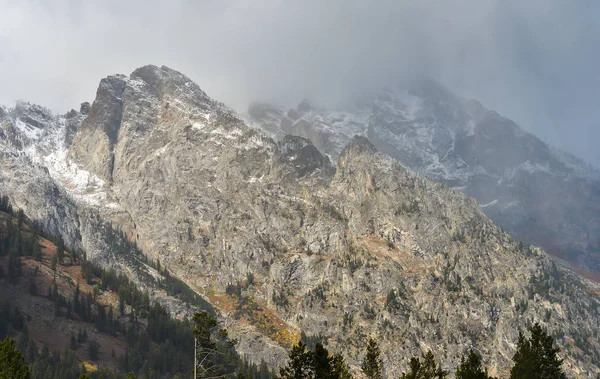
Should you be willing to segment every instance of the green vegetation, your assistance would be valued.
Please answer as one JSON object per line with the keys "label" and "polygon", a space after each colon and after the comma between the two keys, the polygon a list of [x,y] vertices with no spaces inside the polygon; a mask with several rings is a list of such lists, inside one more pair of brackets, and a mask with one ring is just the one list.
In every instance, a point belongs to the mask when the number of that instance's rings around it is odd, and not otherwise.
{"label": "green vegetation", "polygon": [[25,363],[24,358],[20,351],[15,346],[14,342],[10,337],[1,342],[0,345],[0,379],[27,379],[30,377],[29,368]]}
{"label": "green vegetation", "polygon": [[280,378],[283,379],[348,379],[352,377],[349,372],[345,362],[343,356],[339,354],[331,355],[327,349],[320,343],[316,343],[314,351],[309,350],[304,343],[301,341],[293,346],[289,354],[289,360],[288,364],[280,369]]}
{"label": "green vegetation", "polygon": [[495,379],[489,376],[482,366],[481,357],[472,350],[470,350],[467,356],[462,356],[460,364],[456,370],[455,375],[455,379]]}
{"label": "green vegetation", "polygon": [[411,358],[409,366],[409,371],[402,374],[401,379],[446,379],[448,372],[441,369],[440,365],[436,361],[433,352],[429,351],[422,355],[422,361],[420,358],[416,357]]}
{"label": "green vegetation", "polygon": [[563,361],[558,356],[559,349],[554,346],[554,340],[537,322],[530,330],[531,338],[527,338],[523,333],[519,333],[519,338],[517,346],[517,351],[512,360],[516,363],[511,370],[510,379],[543,378],[567,379],[561,367]]}
{"label": "green vegetation", "polygon": [[383,364],[380,358],[380,353],[379,348],[377,342],[373,338],[369,338],[367,345],[365,357],[361,368],[366,378],[371,379],[382,379],[383,375]]}

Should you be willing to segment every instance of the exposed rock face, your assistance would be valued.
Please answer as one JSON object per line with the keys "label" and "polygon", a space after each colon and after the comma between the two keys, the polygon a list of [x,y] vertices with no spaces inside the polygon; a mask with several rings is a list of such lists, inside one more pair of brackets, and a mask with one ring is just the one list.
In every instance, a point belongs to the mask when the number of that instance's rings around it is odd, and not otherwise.
{"label": "exposed rock face", "polygon": [[117,75],[102,79],[96,95],[96,100],[91,107],[88,115],[83,122],[81,127],[89,133],[76,134],[73,146],[70,151],[71,156],[78,162],[89,168],[101,178],[108,181],[112,180],[113,160],[113,146],[117,140],[119,131],[121,125],[123,101],[126,81],[123,76]]}
{"label": "exposed rock face", "polygon": [[80,113],[84,115],[87,115],[89,112],[91,108],[91,104],[90,106],[89,102],[82,102],[80,106]]}
{"label": "exposed rock face", "polygon": [[[80,243],[97,259],[106,262],[114,258],[97,234],[99,220],[111,221],[132,234],[142,249],[218,307],[232,336],[240,339],[239,350],[254,359],[280,365],[286,358],[285,346],[302,331],[309,335],[322,335],[333,350],[342,350],[355,368],[360,365],[367,335],[379,337],[388,377],[397,377],[406,366],[410,356],[431,348],[447,368],[456,365],[460,355],[472,347],[482,352],[492,373],[506,373],[520,331],[534,320],[559,333],[557,340],[565,350],[568,373],[592,378],[599,373],[599,317],[594,289],[568,271],[559,270],[542,250],[524,248],[486,218],[472,198],[411,172],[380,151],[365,137],[338,137],[333,132],[327,142],[334,145],[346,138],[346,147],[338,151],[336,170],[307,138],[286,136],[279,143],[246,123],[226,107],[208,97],[198,86],[181,74],[166,67],[147,66],[134,71],[130,77],[115,76],[104,79],[87,117],[78,128],[72,143],[52,152],[37,139],[35,148],[20,153],[8,139],[1,144],[46,174],[49,186],[67,199],[45,195],[40,186],[18,195],[18,186],[33,186],[38,177],[19,172],[14,159],[4,154],[0,190],[14,197],[46,196],[49,204],[16,203],[29,212],[36,206],[53,213],[63,202],[76,213],[65,214],[61,232],[80,235]],[[244,288],[243,295],[254,311],[224,293],[228,285],[247,279],[251,272],[255,283]],[[320,120],[354,124],[358,116],[340,113]],[[256,105],[252,113],[271,118],[281,110]],[[315,110],[303,105],[296,112],[306,112],[292,126]]]}
{"label": "exposed rock face", "polygon": [[[590,166],[565,153],[550,147],[509,120],[485,108],[476,101],[461,99],[431,79],[419,79],[408,87],[383,91],[369,106],[340,111],[319,109],[305,105],[290,110],[285,117],[285,111],[274,107],[268,118],[269,130],[280,139],[285,132],[309,138],[318,149],[335,159],[353,135],[365,135],[381,151],[386,153],[408,167],[429,177],[441,180],[477,199],[486,214],[514,235],[525,241],[543,246],[556,255],[591,270],[600,272],[600,173]],[[260,125],[267,123],[261,114],[250,113],[251,119]],[[279,133],[271,127],[279,123]],[[297,116],[291,123],[290,112]]]}
{"label": "exposed rock face", "polygon": [[281,155],[282,161],[296,168],[298,177],[303,177],[314,172],[317,170],[321,170],[327,173],[333,172],[329,159],[323,156],[315,146],[307,139],[294,136],[286,135],[281,144]]}

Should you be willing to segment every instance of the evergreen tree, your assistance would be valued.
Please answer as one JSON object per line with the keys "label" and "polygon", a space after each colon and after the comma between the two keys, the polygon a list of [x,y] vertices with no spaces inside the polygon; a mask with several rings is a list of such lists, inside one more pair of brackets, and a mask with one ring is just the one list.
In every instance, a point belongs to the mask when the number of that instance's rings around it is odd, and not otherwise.
{"label": "evergreen tree", "polygon": [[473,350],[470,350],[467,356],[463,356],[459,365],[456,370],[455,377],[457,379],[494,379],[488,375],[486,370],[483,369],[481,359]]}
{"label": "evergreen tree", "polygon": [[334,379],[333,364],[333,357],[331,357],[327,349],[319,342],[315,346],[312,362],[313,366],[313,370],[315,378]]}
{"label": "evergreen tree", "polygon": [[58,262],[58,263],[63,264],[64,257],[65,253],[64,247],[64,242],[61,236],[58,236],[56,244],[56,255]]}
{"label": "evergreen tree", "polygon": [[29,288],[29,292],[32,296],[36,296],[37,294],[37,287],[36,283],[34,279],[34,277],[30,277]]}
{"label": "evergreen tree", "polygon": [[361,368],[366,378],[371,379],[382,379],[383,375],[383,366],[382,361],[380,358],[380,353],[379,348],[377,342],[373,338],[369,338],[367,345],[367,350],[366,355]]}
{"label": "evergreen tree", "polygon": [[89,343],[89,359],[93,361],[96,361],[99,357],[100,348],[100,344],[95,340],[90,340]]}
{"label": "evergreen tree", "polygon": [[124,297],[123,297],[119,295],[119,311],[121,315],[124,315],[125,313],[125,301]]}
{"label": "evergreen tree", "polygon": [[441,369],[441,368],[435,360],[435,358],[432,352],[428,351],[427,353],[422,355],[423,361],[415,357],[411,358],[410,363],[410,369],[408,373],[403,373],[400,379],[443,379],[447,377],[448,372]]}
{"label": "evergreen tree", "polygon": [[72,305],[73,303],[73,309],[75,313],[79,314],[81,313],[80,300],[80,287],[78,282],[74,293],[73,298]]}
{"label": "evergreen tree", "polygon": [[35,236],[34,239],[32,250],[32,255],[35,260],[39,262],[43,261],[42,260],[42,255],[41,246],[37,240],[37,236]]}
{"label": "evergreen tree", "polygon": [[24,219],[24,211],[21,209],[20,208],[17,212],[16,216],[17,220],[17,226],[20,230],[22,228]]}
{"label": "evergreen tree", "polygon": [[4,341],[0,342],[0,379],[29,379],[30,375],[28,366],[25,363],[24,358],[20,351],[16,348],[12,338],[6,338]]}
{"label": "evergreen tree", "polygon": [[25,350],[25,358],[26,362],[34,362],[38,357],[38,349],[36,344],[34,340],[30,338],[28,341],[27,347]]}
{"label": "evergreen tree", "polygon": [[55,272],[56,272],[57,266],[58,258],[56,254],[54,254],[51,259],[51,270]]}
{"label": "evergreen tree", "polygon": [[77,338],[77,343],[80,344],[84,342],[83,337],[82,331],[81,328],[79,328]]}
{"label": "evergreen tree", "polygon": [[520,331],[517,347],[517,351],[512,360],[516,363],[511,370],[510,379],[524,379],[528,378],[553,379],[566,379],[566,376],[561,367],[563,360],[558,357],[559,348],[555,348],[553,338],[537,323],[530,328],[531,337],[528,339]]}
{"label": "evergreen tree", "polygon": [[76,350],[78,346],[76,337],[72,334],[71,333],[70,342],[70,347],[72,350]]}
{"label": "evergreen tree", "polygon": [[197,369],[199,370],[201,377],[211,376],[216,371],[214,367],[215,361],[215,353],[216,345],[211,338],[211,333],[217,325],[217,321],[205,311],[195,313],[194,318],[195,327],[194,332],[196,351],[199,363]]}
{"label": "evergreen tree", "polygon": [[332,377],[339,379],[352,379],[352,376],[348,370],[344,357],[340,354],[333,355],[332,364],[333,372],[334,376]]}
{"label": "evergreen tree", "polygon": [[280,379],[311,379],[315,378],[314,373],[313,355],[302,341],[300,341],[295,345],[293,346],[289,354],[289,359],[288,364],[284,367],[280,368]]}
{"label": "evergreen tree", "polygon": [[9,251],[8,266],[8,276],[12,279],[14,280],[21,276],[21,260],[18,252],[16,249],[12,249]]}

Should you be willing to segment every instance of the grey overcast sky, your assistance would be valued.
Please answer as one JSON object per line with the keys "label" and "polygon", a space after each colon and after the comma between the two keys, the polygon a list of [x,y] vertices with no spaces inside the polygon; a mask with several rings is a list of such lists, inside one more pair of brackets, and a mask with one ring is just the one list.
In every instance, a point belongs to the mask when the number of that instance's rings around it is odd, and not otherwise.
{"label": "grey overcast sky", "polygon": [[432,75],[461,96],[477,99],[549,142],[600,166],[600,26],[600,1],[594,0],[443,0],[404,1],[400,0],[323,0],[152,1],[0,0],[0,103],[11,106],[17,98],[39,103],[59,113],[78,106],[81,101],[92,101],[100,78],[115,73],[129,73],[137,67],[150,63],[169,66],[190,76],[211,96],[242,111],[251,100],[267,100],[289,105],[305,97],[324,103],[336,103],[418,74]]}

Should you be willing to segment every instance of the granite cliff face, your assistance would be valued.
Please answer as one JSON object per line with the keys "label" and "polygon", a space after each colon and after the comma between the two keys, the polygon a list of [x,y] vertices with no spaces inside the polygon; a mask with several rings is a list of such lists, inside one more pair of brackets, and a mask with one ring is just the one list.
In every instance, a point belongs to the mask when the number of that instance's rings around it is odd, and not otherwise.
{"label": "granite cliff face", "polygon": [[[519,244],[484,215],[475,200],[409,170],[378,150],[366,137],[327,137],[315,146],[310,129],[302,136],[282,136],[279,142],[245,122],[221,103],[215,102],[187,77],[166,67],[146,66],[128,76],[116,75],[102,80],[94,103],[60,117],[45,111],[41,129],[12,110],[4,109],[0,115],[3,129],[0,190],[34,218],[51,220],[46,227],[70,236],[70,243],[84,246],[93,259],[118,266],[133,276],[137,272],[104,244],[98,226],[107,221],[125,230],[147,254],[212,303],[221,313],[221,319],[240,342],[238,349],[256,360],[280,365],[286,358],[285,348],[303,333],[322,337],[333,350],[341,350],[355,368],[360,365],[367,335],[379,338],[389,378],[398,376],[412,355],[431,348],[447,368],[456,365],[460,355],[472,347],[482,352],[492,373],[505,374],[515,348],[518,332],[537,320],[554,332],[566,355],[568,373],[593,378],[600,372],[598,289],[567,270],[559,269],[543,251]],[[315,112],[307,102],[284,117],[297,118],[289,132],[301,130],[299,115]],[[357,122],[357,115],[328,115],[330,122]],[[280,110],[266,106],[254,110],[263,116],[276,119]],[[340,144],[330,155],[337,165],[317,149]]]}
{"label": "granite cliff face", "polygon": [[411,169],[431,178],[445,181],[451,186],[477,199],[484,212],[497,223],[522,240],[542,246],[555,255],[591,271],[600,271],[600,174],[598,170],[561,151],[553,148],[521,129],[513,122],[485,108],[476,101],[462,99],[431,79],[420,79],[404,87],[387,89],[367,104],[342,110],[323,109],[312,107],[305,101],[295,109],[287,110],[266,104],[252,104],[248,111],[250,119],[278,138],[285,134],[299,135],[309,139],[324,153],[336,158],[353,135],[367,136],[377,149],[389,155]]}

